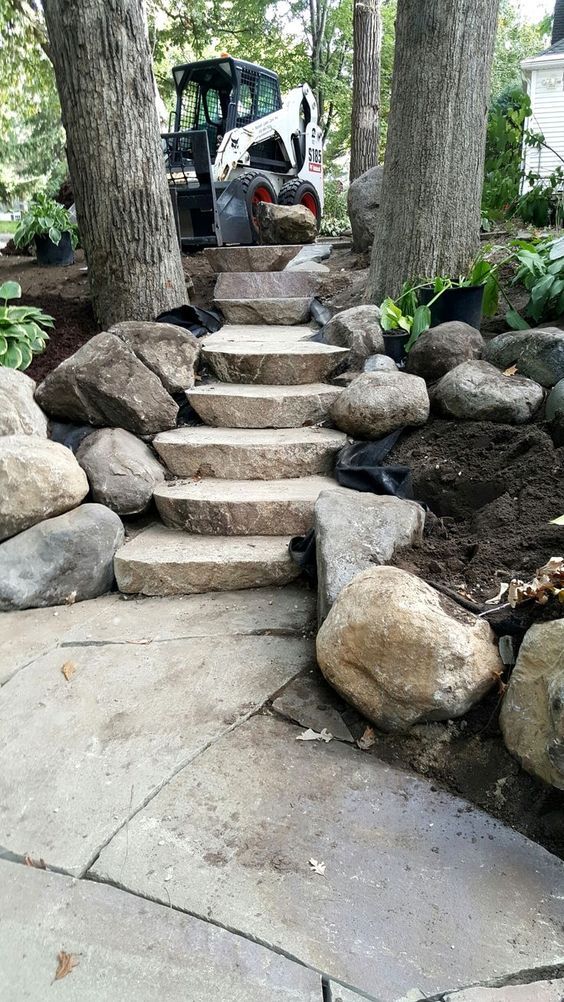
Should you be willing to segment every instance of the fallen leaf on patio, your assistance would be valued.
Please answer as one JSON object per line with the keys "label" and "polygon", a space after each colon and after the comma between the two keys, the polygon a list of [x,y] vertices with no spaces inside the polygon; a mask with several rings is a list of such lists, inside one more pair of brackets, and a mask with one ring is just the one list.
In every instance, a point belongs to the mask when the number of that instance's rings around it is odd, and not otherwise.
{"label": "fallen leaf on patio", "polygon": [[518,370],[518,369],[517,365],[512,365],[505,370],[503,371],[503,375],[510,376],[517,374]]}
{"label": "fallen leaf on patio", "polygon": [[324,727],[321,732],[317,732],[310,728],[296,737],[296,740],[307,741],[322,741],[327,743],[333,739],[333,736]]}
{"label": "fallen leaf on patio", "polygon": [[42,858],[38,860],[33,859],[29,854],[24,857],[24,865],[36,868],[46,870],[46,863]]}
{"label": "fallen leaf on patio", "polygon": [[367,726],[364,731],[362,735],[357,742],[357,746],[362,750],[367,750],[375,744],[375,731],[371,726]]}
{"label": "fallen leaf on patio", "polygon": [[321,875],[325,875],[326,866],[325,862],[319,862],[312,858],[309,860],[309,864],[314,872]]}
{"label": "fallen leaf on patio", "polygon": [[76,672],[76,665],[73,661],[68,661],[63,664],[61,670],[63,675],[68,683]]}
{"label": "fallen leaf on patio", "polygon": [[64,951],[60,951],[57,958],[58,962],[54,980],[60,980],[72,972],[72,971],[79,963],[78,959],[71,954],[69,954]]}

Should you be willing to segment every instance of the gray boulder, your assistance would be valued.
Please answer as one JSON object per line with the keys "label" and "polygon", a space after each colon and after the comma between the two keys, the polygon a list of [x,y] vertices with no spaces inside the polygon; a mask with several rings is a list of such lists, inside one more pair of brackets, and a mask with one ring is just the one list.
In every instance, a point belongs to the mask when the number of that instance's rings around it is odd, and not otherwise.
{"label": "gray boulder", "polygon": [[198,340],[193,334],[173,324],[135,321],[126,321],[114,325],[109,332],[119,337],[144,365],[158,376],[168,393],[179,393],[195,385],[195,371],[200,351]]}
{"label": "gray boulder", "polygon": [[343,587],[359,573],[375,564],[389,564],[397,549],[421,542],[425,519],[424,509],[416,502],[340,488],[321,492],[315,505],[314,516],[318,579],[318,621],[322,623]]}
{"label": "gray boulder", "polygon": [[144,512],[150,504],[155,486],[164,479],[164,470],[149,447],[129,432],[122,429],[99,429],[88,436],[81,444],[76,455],[79,463],[86,473],[89,481],[93,500],[108,507],[120,515],[132,515]]}
{"label": "gray boulder", "polygon": [[391,357],[385,354],[375,354],[368,357],[363,364],[363,372],[397,371],[397,365]]}
{"label": "gray boulder", "polygon": [[88,492],[88,481],[72,452],[63,446],[45,439],[24,434],[0,437],[0,542],[43,520],[67,511],[79,505]]}
{"label": "gray boulder", "polygon": [[481,358],[486,346],[485,342],[479,331],[465,323],[456,321],[441,324],[421,334],[407,355],[406,371],[422,377],[428,382],[434,382],[463,362]]}
{"label": "gray boulder", "polygon": [[358,252],[365,252],[371,249],[378,226],[378,211],[380,205],[384,167],[377,165],[353,181],[348,189],[347,200],[347,207],[352,229],[354,250]]}
{"label": "gray boulder", "polygon": [[315,241],[317,234],[317,223],[313,214],[304,205],[295,205],[289,206],[258,202],[256,217],[261,243],[270,245],[279,244],[306,244]]}
{"label": "gray boulder", "polygon": [[433,405],[445,416],[468,420],[489,421],[504,423],[521,424],[530,420],[542,403],[544,394],[541,386],[529,379],[514,375],[506,376],[494,366],[485,361],[476,360],[463,363],[449,372],[439,381],[432,395]]}
{"label": "gray boulder", "polygon": [[508,749],[519,761],[523,768],[543,781],[564,790],[564,618],[532,626],[525,635],[501,708],[500,725]]}
{"label": "gray boulder", "polygon": [[419,377],[397,372],[378,371],[361,374],[347,387],[342,391],[331,406],[330,415],[335,426],[353,437],[363,439],[377,439],[402,426],[417,426],[425,423],[429,415],[430,405],[425,381]]}
{"label": "gray boulder", "polygon": [[114,582],[113,557],[125,537],[123,527],[118,515],[99,504],[84,504],[70,512],[41,522],[0,545],[0,610],[35,608],[70,603],[94,598],[111,590]]}
{"label": "gray boulder", "polygon": [[179,407],[163,386],[159,378],[144,365],[119,337],[104,331],[92,338],[73,355],[65,360],[45,378],[36,391],[36,401],[50,416],[79,424],[120,427],[140,435],[149,435],[175,427]]}
{"label": "gray boulder", "polygon": [[322,330],[323,339],[326,343],[350,349],[349,364],[352,369],[361,369],[366,358],[376,353],[384,353],[384,344],[380,320],[380,311],[378,307],[373,305],[362,305],[345,310],[337,314],[329,320]]}
{"label": "gray boulder", "polygon": [[498,335],[490,341],[484,354],[485,359],[503,370],[513,365],[517,365],[519,373],[534,380],[546,387],[551,387],[564,377],[564,332],[557,328],[548,327]]}
{"label": "gray boulder", "polygon": [[545,417],[550,426],[551,433],[554,440],[555,444],[559,446],[564,444],[564,378],[553,387],[549,394],[546,402]]}
{"label": "gray boulder", "polygon": [[0,436],[24,434],[47,438],[47,419],[34,400],[35,382],[23,372],[1,366],[0,371]]}

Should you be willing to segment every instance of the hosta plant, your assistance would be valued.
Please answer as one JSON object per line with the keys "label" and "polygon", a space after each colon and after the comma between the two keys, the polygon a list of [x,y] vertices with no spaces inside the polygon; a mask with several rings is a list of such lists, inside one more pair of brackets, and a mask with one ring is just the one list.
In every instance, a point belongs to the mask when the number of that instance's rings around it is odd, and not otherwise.
{"label": "hosta plant", "polygon": [[27,211],[22,217],[14,234],[14,241],[17,247],[25,247],[30,245],[36,237],[49,237],[53,244],[58,245],[64,233],[69,232],[73,250],[78,244],[78,230],[70,215],[69,211],[61,204],[50,198],[43,193],[37,193],[33,198]]}
{"label": "hosta plant", "polygon": [[21,298],[21,288],[18,283],[10,281],[0,285],[0,365],[14,369],[25,370],[31,363],[34,355],[42,352],[48,339],[47,329],[53,328],[54,319],[35,307],[8,305],[8,301]]}

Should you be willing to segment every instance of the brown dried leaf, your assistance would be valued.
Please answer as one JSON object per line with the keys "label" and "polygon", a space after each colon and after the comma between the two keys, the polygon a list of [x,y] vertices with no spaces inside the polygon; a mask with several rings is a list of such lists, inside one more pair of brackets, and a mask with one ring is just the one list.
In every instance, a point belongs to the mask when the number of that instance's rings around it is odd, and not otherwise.
{"label": "brown dried leaf", "polygon": [[38,860],[33,859],[30,855],[26,854],[24,858],[24,865],[40,869],[46,870],[46,865],[45,861],[41,858]]}
{"label": "brown dried leaf", "polygon": [[60,980],[70,974],[75,967],[79,964],[79,960],[74,956],[63,951],[60,951],[57,958],[58,962],[54,980]]}
{"label": "brown dried leaf", "polygon": [[367,750],[375,744],[375,731],[371,726],[367,726],[364,731],[362,735],[357,742],[357,746],[362,750]]}
{"label": "brown dried leaf", "polygon": [[513,365],[504,370],[502,374],[510,377],[518,373],[518,369],[517,365]]}
{"label": "brown dried leaf", "polygon": [[77,667],[75,663],[71,661],[67,661],[62,665],[61,671],[66,681],[69,682],[75,673]]}

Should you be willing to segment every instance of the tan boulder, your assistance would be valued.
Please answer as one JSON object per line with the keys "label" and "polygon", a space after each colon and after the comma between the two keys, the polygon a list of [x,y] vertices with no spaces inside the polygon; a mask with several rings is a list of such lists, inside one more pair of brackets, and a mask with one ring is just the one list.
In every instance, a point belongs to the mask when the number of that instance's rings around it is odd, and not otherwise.
{"label": "tan boulder", "polygon": [[507,748],[519,761],[522,767],[548,784],[564,790],[564,618],[535,625],[528,630],[522,643],[503,703],[500,715],[500,725]]}
{"label": "tan boulder", "polygon": [[416,576],[398,568],[383,566],[366,570],[357,576],[340,592],[317,636],[317,658],[324,676],[343,696],[384,731],[401,731],[418,722],[448,719],[464,715],[491,687],[503,669],[490,626],[444,597]]}
{"label": "tan boulder", "polygon": [[416,426],[424,424],[429,417],[430,403],[425,382],[422,378],[397,371],[371,371],[357,376],[336,399],[330,410],[331,419],[337,428],[356,438],[365,439],[377,439],[403,426]]}
{"label": "tan boulder", "polygon": [[46,439],[24,434],[0,437],[0,542],[44,520],[59,515],[79,505],[88,492],[88,480],[71,451],[64,446]]}

